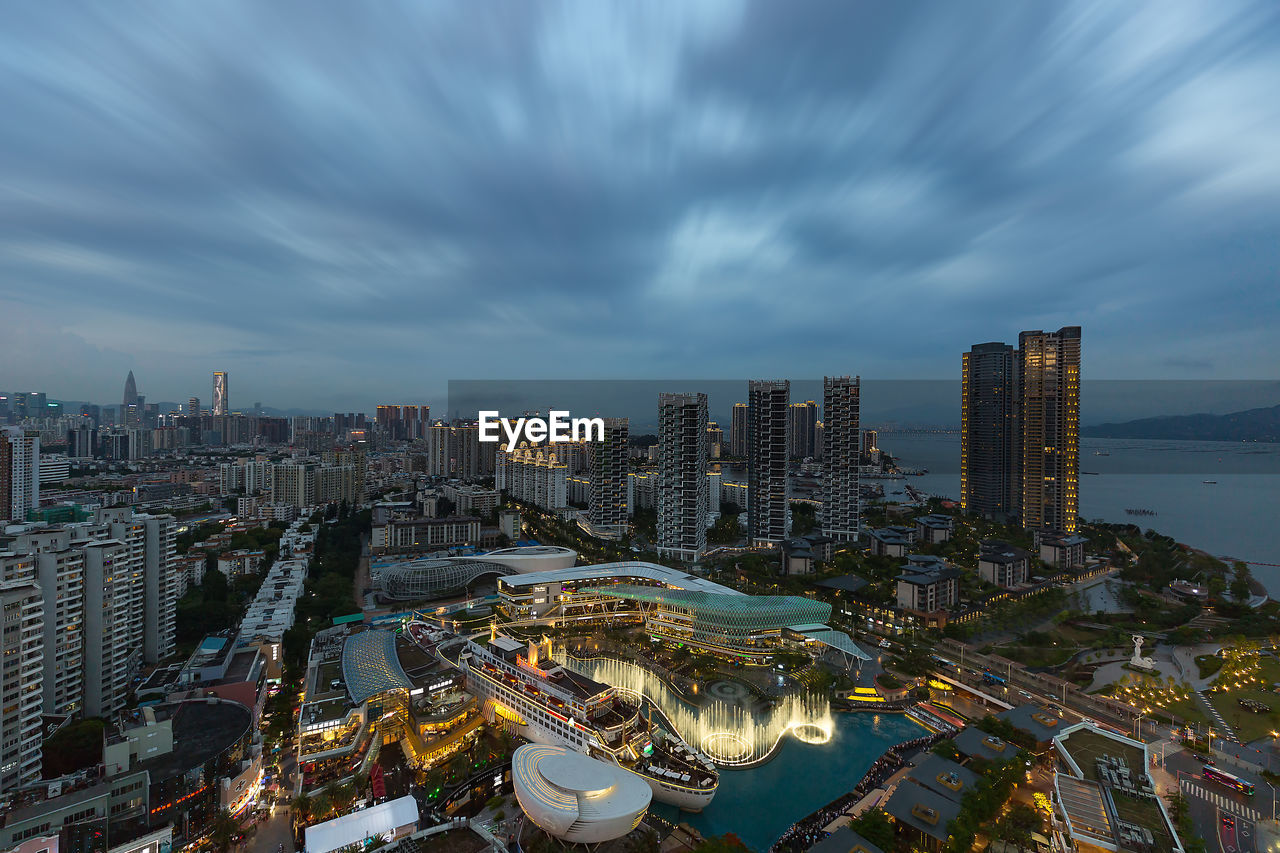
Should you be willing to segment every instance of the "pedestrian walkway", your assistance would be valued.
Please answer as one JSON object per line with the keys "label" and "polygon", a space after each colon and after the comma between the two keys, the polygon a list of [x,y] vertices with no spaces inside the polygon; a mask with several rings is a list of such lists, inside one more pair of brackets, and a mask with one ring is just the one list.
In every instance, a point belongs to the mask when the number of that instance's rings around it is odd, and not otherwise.
{"label": "pedestrian walkway", "polygon": [[1214,805],[1222,811],[1247,820],[1257,822],[1262,819],[1262,814],[1255,808],[1237,803],[1217,791],[1210,790],[1188,779],[1182,779],[1181,788],[1184,794],[1197,797]]}
{"label": "pedestrian walkway", "polygon": [[1208,698],[1203,690],[1198,690],[1196,694],[1200,704],[1205,709],[1217,726],[1221,737],[1225,739],[1236,743],[1240,742],[1238,737],[1234,731],[1226,722],[1216,708]]}

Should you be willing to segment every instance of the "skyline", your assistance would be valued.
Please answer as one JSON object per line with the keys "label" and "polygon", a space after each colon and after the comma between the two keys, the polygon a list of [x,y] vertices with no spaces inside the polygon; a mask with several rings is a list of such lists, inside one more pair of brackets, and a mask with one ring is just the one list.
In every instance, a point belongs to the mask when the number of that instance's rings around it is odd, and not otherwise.
{"label": "skyline", "polygon": [[[706,393],[710,399],[710,419],[729,429],[733,405],[745,405],[750,379],[665,379],[587,380],[451,380],[442,399],[409,401],[401,397],[381,400],[355,411],[373,417],[378,406],[429,406],[435,420],[476,420],[481,411],[496,410],[507,416],[558,408],[588,416],[629,418],[638,430],[657,430],[658,396],[664,393]],[[1280,381],[1199,381],[1191,380],[1139,381],[1086,379],[1082,383],[1081,424],[1088,427],[1156,417],[1208,414],[1227,414],[1275,406],[1280,398]],[[958,429],[961,403],[961,377],[945,380],[860,380],[868,392],[862,408],[868,425]],[[336,412],[320,409],[282,408],[270,400],[246,401],[232,396],[229,413],[251,413],[260,402],[264,413],[288,416],[331,416]],[[823,379],[791,378],[793,403],[822,400]],[[25,393],[44,393],[49,401],[73,407],[87,403],[115,409],[119,406],[108,393],[89,400],[73,400],[44,389],[25,389]],[[186,401],[147,400],[161,407],[161,413],[186,410]],[[125,396],[147,397],[145,384],[140,395],[131,370],[125,382]],[[24,393],[24,389],[0,387],[0,395]],[[975,346],[1006,345],[993,342]]]}
{"label": "skyline", "polygon": [[1086,327],[1085,379],[1266,378],[1280,358],[1273,279],[1277,263],[1280,109],[1269,95],[1279,81],[1280,8],[1260,3],[1103,7],[1080,3],[975,12],[941,3],[889,8],[821,4],[511,5],[334,11],[321,18],[288,4],[108,13],[92,6],[17,9],[0,38],[0,88],[12,116],[0,131],[7,239],[0,253],[0,301],[10,321],[0,347],[4,384],[54,389],[65,399],[92,399],[135,369],[150,400],[206,397],[213,369],[237,375],[235,398],[320,411],[361,410],[388,398],[441,399],[449,377],[587,377],[856,374],[888,378],[954,378],[961,350],[1029,328]]}

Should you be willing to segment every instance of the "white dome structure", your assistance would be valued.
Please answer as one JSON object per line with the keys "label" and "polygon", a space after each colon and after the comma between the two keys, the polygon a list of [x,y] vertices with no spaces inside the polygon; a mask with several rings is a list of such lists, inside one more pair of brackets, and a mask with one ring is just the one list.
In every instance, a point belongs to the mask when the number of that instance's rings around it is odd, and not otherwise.
{"label": "white dome structure", "polygon": [[520,574],[565,569],[573,567],[578,557],[577,552],[567,547],[548,545],[528,545],[507,547],[486,552],[477,558],[483,560],[508,566]]}
{"label": "white dome structure", "polygon": [[640,777],[623,768],[588,757],[564,747],[528,743],[515,751],[512,763],[515,793],[523,810],[534,823],[555,837],[574,843],[596,843],[621,838],[637,826],[651,802],[652,792],[648,784]]}

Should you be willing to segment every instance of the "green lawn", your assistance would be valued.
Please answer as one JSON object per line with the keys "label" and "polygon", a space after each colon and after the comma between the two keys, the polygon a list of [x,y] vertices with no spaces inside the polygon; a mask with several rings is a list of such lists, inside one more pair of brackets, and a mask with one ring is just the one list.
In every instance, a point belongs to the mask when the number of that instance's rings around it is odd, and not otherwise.
{"label": "green lawn", "polygon": [[1172,716],[1176,721],[1181,722],[1189,721],[1199,723],[1208,723],[1208,718],[1198,703],[1193,698],[1172,703],[1162,711],[1166,714]]}
{"label": "green lawn", "polygon": [[1202,655],[1194,658],[1199,670],[1199,678],[1207,678],[1218,672],[1222,665],[1223,659],[1216,655]]}
{"label": "green lawn", "polygon": [[[1280,662],[1273,658],[1264,656],[1257,676],[1259,684],[1245,688],[1234,688],[1221,692],[1208,692],[1207,696],[1209,700],[1242,740],[1246,743],[1268,735],[1273,731],[1280,731],[1280,695],[1270,691],[1270,685],[1280,681]],[[1257,700],[1272,708],[1270,713],[1256,714],[1240,706],[1238,701],[1242,698]]]}
{"label": "green lawn", "polygon": [[1056,666],[1064,663],[1076,653],[1077,649],[1051,645],[1046,647],[1026,646],[1002,646],[995,649],[997,654],[1031,667],[1039,667]]}

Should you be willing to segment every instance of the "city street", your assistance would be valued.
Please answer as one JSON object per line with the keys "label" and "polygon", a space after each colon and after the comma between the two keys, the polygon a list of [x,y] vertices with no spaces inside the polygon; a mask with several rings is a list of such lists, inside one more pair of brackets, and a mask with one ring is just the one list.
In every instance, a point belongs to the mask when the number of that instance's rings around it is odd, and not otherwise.
{"label": "city street", "polygon": [[1190,816],[1199,834],[1205,838],[1211,853],[1216,842],[1219,853],[1255,853],[1255,824],[1260,820],[1271,819],[1278,791],[1259,775],[1233,765],[1219,763],[1218,767],[1255,785],[1256,794],[1252,797],[1233,791],[1221,784],[1203,778],[1203,765],[1188,751],[1166,747],[1165,761],[1166,781],[1174,777],[1187,801]]}
{"label": "city street", "polygon": [[288,805],[274,805],[269,819],[258,826],[258,831],[248,842],[246,846],[247,853],[274,853],[281,849],[287,853],[293,853],[294,847],[290,814]]}

